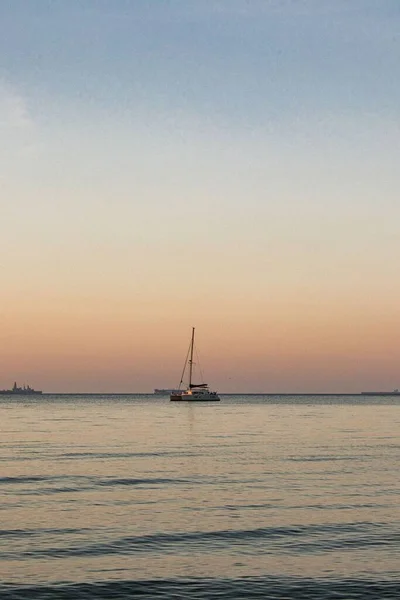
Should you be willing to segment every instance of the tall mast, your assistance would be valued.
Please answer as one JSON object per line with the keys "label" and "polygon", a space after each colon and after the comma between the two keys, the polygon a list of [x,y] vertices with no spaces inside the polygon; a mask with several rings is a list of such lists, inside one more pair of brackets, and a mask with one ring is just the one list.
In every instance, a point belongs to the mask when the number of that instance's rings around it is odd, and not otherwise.
{"label": "tall mast", "polygon": [[191,388],[192,380],[193,361],[194,343],[195,328],[193,326],[192,330],[192,334],[190,351],[189,368],[189,389]]}

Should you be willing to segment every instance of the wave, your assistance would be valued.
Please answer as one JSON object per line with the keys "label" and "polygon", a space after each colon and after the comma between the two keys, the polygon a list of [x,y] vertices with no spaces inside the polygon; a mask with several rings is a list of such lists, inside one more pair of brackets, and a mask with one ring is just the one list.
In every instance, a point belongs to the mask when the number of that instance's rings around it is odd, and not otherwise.
{"label": "wave", "polygon": [[[160,485],[176,485],[194,483],[193,479],[172,478],[158,477],[129,478],[123,477],[114,477],[100,478],[95,476],[77,475],[53,475],[49,476],[28,476],[6,477],[0,477],[0,485],[14,485],[35,484],[42,483],[51,484],[56,482],[65,481],[76,484],[75,486],[69,485],[62,487],[30,487],[19,493],[38,494],[51,494],[61,492],[65,492],[84,491],[91,488],[98,487],[132,486],[141,485],[147,485],[151,486]],[[81,485],[86,482],[86,485]]]}
{"label": "wave", "polygon": [[[400,532],[390,530],[385,526],[378,524],[359,523],[355,524],[310,526],[270,527],[244,530],[240,529],[167,533],[120,537],[109,541],[60,547],[32,548],[16,551],[4,550],[1,555],[2,559],[33,559],[113,555],[131,555],[141,553],[168,553],[178,554],[187,553],[189,548],[193,551],[207,553],[219,551],[240,553],[268,554],[272,552],[276,554],[305,554],[352,550],[359,548],[393,547],[397,548],[400,544]],[[3,531],[2,539],[7,539],[7,531]],[[49,530],[38,530],[46,534]],[[14,530],[12,536],[16,535]]]}
{"label": "wave", "polygon": [[0,596],[2,600],[47,600],[51,599],[64,600],[96,600],[105,599],[122,600],[134,598],[151,598],[155,600],[169,600],[173,598],[184,598],[188,600],[252,600],[256,599],[271,600],[350,600],[394,600],[400,597],[400,581],[391,581],[368,579],[339,579],[329,578],[321,579],[262,577],[244,577],[233,579],[170,579],[84,583],[37,586],[0,584]]}

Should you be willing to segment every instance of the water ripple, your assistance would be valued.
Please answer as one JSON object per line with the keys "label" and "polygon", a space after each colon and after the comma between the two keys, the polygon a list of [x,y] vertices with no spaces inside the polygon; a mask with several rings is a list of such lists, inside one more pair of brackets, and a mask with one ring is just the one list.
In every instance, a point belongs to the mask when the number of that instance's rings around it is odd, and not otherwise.
{"label": "water ripple", "polygon": [[1,476],[0,575],[0,599],[66,599],[129,598],[246,599],[261,598],[324,600],[377,598],[384,600],[399,598],[400,526],[398,509],[400,490],[398,475],[400,406],[375,400],[376,404],[340,399],[227,397],[217,407],[178,406],[150,397],[48,397],[27,402],[0,402],[2,437],[0,445]]}
{"label": "water ripple", "polygon": [[[186,553],[190,547],[197,552],[216,552],[221,550],[239,553],[254,554],[267,553],[284,554],[297,552],[304,553],[324,552],[360,548],[364,547],[391,546],[397,547],[400,542],[400,532],[387,530],[386,525],[360,523],[356,524],[314,526],[272,527],[245,530],[241,529],[168,533],[120,537],[107,542],[91,544],[82,543],[68,547],[32,548],[19,551],[6,550],[0,555],[3,560],[11,560],[29,558],[33,559],[52,558],[122,554],[126,555],[147,552]],[[384,537],[381,530],[383,526],[386,530]]]}
{"label": "water ripple", "polygon": [[168,600],[185,598],[185,600],[289,600],[371,600],[397,600],[400,596],[400,582],[391,582],[382,580],[354,579],[338,579],[330,578],[314,580],[303,578],[245,577],[233,579],[168,579],[86,583],[68,585],[44,586],[0,585],[1,600],[85,600],[126,600],[132,598],[150,598],[154,600]]}

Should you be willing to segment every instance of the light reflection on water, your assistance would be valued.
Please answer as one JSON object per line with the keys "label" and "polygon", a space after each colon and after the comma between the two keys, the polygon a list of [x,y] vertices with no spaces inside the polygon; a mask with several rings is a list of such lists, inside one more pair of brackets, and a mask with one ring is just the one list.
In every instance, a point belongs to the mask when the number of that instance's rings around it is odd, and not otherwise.
{"label": "light reflection on water", "polygon": [[19,584],[41,584],[198,578],[295,577],[396,581],[400,555],[400,484],[398,479],[400,403],[396,398],[378,398],[361,402],[359,398],[292,398],[224,397],[219,405],[178,404],[150,396],[114,397],[46,397],[26,400],[2,398],[0,404],[2,431],[0,454],[1,527],[0,550],[0,577],[3,582]]}

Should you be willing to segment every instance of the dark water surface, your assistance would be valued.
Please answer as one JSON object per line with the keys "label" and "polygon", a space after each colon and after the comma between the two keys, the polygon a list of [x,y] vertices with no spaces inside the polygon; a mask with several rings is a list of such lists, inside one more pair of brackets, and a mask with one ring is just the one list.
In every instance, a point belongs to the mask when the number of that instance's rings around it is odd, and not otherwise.
{"label": "dark water surface", "polygon": [[400,599],[400,439],[400,398],[224,396],[220,404],[172,404],[164,397],[142,396],[51,396],[39,398],[0,398],[1,439],[0,456],[0,599],[102,598],[275,599]]}

